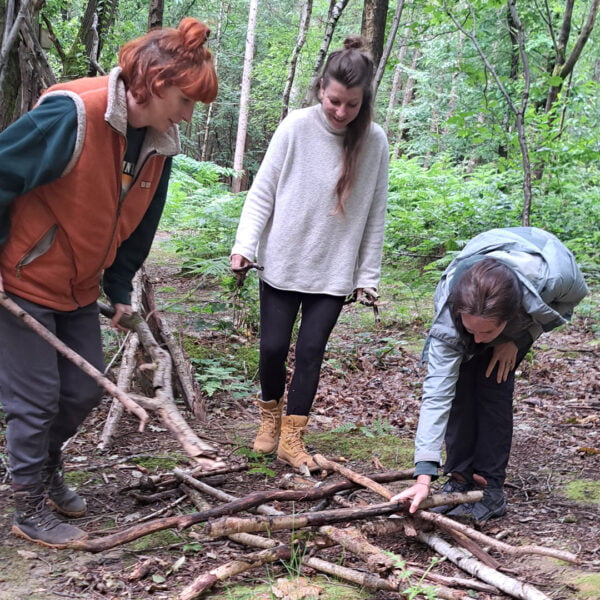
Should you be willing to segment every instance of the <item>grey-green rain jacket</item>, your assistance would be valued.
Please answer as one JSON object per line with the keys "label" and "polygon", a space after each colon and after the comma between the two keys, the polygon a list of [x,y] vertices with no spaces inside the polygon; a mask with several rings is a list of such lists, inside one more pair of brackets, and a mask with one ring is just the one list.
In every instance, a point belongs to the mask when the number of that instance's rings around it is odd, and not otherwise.
{"label": "grey-green rain jacket", "polygon": [[505,263],[514,271],[522,285],[522,305],[530,320],[527,330],[518,332],[513,339],[519,348],[525,348],[543,333],[566,323],[572,315],[574,308],[589,291],[571,252],[552,234],[531,226],[489,230],[474,237],[444,271],[434,296],[435,316],[425,344],[422,361],[427,362],[427,374],[424,381],[421,412],[415,442],[415,464],[424,461],[440,464],[443,443],[450,410],[453,401],[461,363],[472,358],[472,339],[468,339],[457,330],[448,305],[448,299],[455,277],[477,261],[490,257]]}

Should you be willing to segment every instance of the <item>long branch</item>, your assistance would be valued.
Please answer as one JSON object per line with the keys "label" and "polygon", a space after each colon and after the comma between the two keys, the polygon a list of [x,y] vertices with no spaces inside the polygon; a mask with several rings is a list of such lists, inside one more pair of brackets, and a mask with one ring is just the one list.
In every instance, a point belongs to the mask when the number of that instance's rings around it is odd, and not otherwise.
{"label": "long branch", "polygon": [[76,365],[91,377],[113,397],[118,399],[129,411],[137,416],[140,422],[138,431],[143,431],[149,417],[148,413],[127,394],[120,389],[100,371],[85,359],[76,353],[57,337],[11,299],[4,292],[0,292],[0,305],[23,322],[51,345],[61,354]]}

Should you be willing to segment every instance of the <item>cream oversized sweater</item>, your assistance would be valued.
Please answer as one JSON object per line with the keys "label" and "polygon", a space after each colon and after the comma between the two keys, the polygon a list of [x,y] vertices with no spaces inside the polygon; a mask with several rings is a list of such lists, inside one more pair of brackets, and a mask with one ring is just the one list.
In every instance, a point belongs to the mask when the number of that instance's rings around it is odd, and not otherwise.
{"label": "cream oversized sweater", "polygon": [[372,122],[360,156],[358,170],[351,192],[346,201],[344,214],[334,213],[337,201],[335,190],[342,162],[343,131],[335,130],[329,125],[321,105],[292,111],[276,130],[245,202],[231,253],[257,260],[265,269],[259,275],[267,284],[279,289],[344,296],[359,288],[377,288],[379,281],[387,198],[389,153],[387,139],[382,129]]}

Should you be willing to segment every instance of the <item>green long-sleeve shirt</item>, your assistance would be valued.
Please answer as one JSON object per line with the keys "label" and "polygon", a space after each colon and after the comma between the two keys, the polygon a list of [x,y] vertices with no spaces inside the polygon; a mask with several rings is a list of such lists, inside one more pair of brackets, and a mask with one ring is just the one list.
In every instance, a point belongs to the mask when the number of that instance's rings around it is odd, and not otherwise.
{"label": "green long-sleeve shirt", "polygon": [[[52,182],[60,178],[72,157],[75,146],[77,131],[77,113],[73,100],[66,96],[51,96],[0,133],[0,246],[10,235],[9,208],[14,199],[38,187]],[[133,277],[148,255],[166,199],[172,159],[168,158],[165,164],[161,180],[152,202],[141,222],[131,236],[121,244],[113,264],[104,272],[103,287],[111,302],[129,304]]]}

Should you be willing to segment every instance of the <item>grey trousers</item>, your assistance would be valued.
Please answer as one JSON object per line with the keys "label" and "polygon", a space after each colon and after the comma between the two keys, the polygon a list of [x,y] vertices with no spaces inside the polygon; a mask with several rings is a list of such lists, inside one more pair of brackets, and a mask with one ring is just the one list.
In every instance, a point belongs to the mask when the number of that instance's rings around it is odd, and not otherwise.
{"label": "grey trousers", "polygon": [[[13,484],[30,485],[39,484],[44,465],[57,459],[64,442],[73,435],[89,413],[100,401],[102,393],[98,384],[78,367],[63,356],[19,319],[0,307],[0,397],[7,425],[6,439]],[[61,312],[29,302],[16,296],[10,297],[71,348],[102,371],[104,362],[98,310],[95,303],[70,312]]]}

